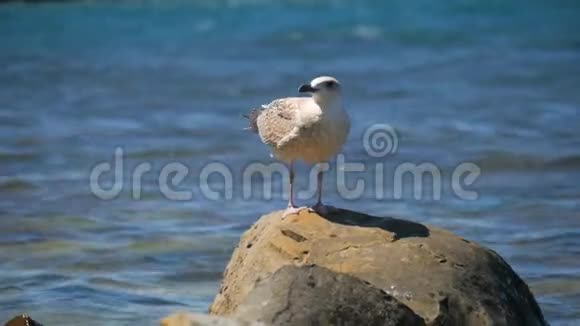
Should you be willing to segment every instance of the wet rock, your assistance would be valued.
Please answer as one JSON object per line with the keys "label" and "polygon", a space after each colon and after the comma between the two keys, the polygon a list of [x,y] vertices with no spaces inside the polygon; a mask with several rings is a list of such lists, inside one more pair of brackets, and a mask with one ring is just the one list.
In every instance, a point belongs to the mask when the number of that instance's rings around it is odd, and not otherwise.
{"label": "wet rock", "polygon": [[[527,286],[500,256],[493,251],[443,230],[404,220],[376,217],[344,210],[324,217],[304,211],[281,220],[281,212],[275,212],[264,216],[244,234],[226,269],[221,289],[210,308],[210,314],[251,317],[250,311],[258,311],[251,316],[271,323],[282,302],[290,303],[289,309],[298,313],[298,307],[303,307],[305,321],[312,312],[299,301],[309,302],[323,299],[325,293],[328,304],[350,303],[343,308],[353,313],[367,313],[347,297],[358,295],[358,290],[347,293],[334,288],[330,279],[336,278],[334,282],[357,283],[337,276],[323,276],[323,272],[310,272],[319,277],[324,287],[305,288],[300,280],[300,291],[307,296],[284,297],[292,293],[268,285],[264,288],[263,281],[271,277],[302,280],[308,274],[304,269],[293,276],[281,268],[288,266],[305,266],[316,265],[338,274],[345,274],[369,283],[369,291],[381,290],[409,308],[429,325],[546,325],[541,311]],[[272,312],[250,308],[261,298],[271,305]],[[321,303],[321,309],[327,309],[326,303]]]}

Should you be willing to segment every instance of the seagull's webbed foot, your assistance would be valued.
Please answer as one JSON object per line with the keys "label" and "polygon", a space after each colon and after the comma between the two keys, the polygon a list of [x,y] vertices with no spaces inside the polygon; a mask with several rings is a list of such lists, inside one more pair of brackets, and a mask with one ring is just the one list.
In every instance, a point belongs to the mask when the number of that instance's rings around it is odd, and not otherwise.
{"label": "seagull's webbed foot", "polygon": [[339,210],[335,207],[330,205],[325,205],[320,202],[309,208],[309,212],[313,212],[318,214],[322,216],[330,214],[338,211]]}
{"label": "seagull's webbed foot", "polygon": [[299,212],[305,209],[309,209],[306,207],[302,207],[288,206],[288,207],[283,213],[281,218],[283,219],[290,215],[297,214],[295,215],[299,214]]}

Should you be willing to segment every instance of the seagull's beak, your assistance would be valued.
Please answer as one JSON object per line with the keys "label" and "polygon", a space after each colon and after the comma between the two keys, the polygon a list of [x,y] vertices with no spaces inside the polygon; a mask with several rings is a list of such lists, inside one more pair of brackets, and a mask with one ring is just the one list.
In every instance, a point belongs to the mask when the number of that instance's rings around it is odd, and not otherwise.
{"label": "seagull's beak", "polygon": [[310,85],[309,84],[305,84],[301,86],[300,87],[298,90],[299,93],[313,93],[317,91],[319,89],[314,88]]}

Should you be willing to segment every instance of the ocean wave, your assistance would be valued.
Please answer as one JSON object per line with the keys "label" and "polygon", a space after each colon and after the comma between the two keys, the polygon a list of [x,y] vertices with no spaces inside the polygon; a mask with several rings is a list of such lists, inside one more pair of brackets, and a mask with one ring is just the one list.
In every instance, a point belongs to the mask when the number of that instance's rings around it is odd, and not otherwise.
{"label": "ocean wave", "polygon": [[36,186],[32,183],[24,180],[18,179],[11,179],[4,181],[0,181],[0,193],[7,192],[21,192],[30,191],[36,189]]}
{"label": "ocean wave", "polygon": [[511,235],[510,243],[519,245],[539,243],[545,243],[553,241],[558,242],[565,242],[569,240],[575,241],[579,238],[580,234],[580,230],[573,230],[556,229],[552,230],[549,230],[533,232],[515,233]]}
{"label": "ocean wave", "polygon": [[548,158],[540,156],[528,154],[513,153],[501,151],[487,152],[485,156],[475,160],[474,163],[486,171],[502,171],[525,170],[580,170],[580,155],[572,155],[555,158]]}
{"label": "ocean wave", "polygon": [[32,161],[36,160],[40,158],[40,155],[36,153],[26,152],[14,152],[0,151],[0,162],[13,162],[28,161]]}

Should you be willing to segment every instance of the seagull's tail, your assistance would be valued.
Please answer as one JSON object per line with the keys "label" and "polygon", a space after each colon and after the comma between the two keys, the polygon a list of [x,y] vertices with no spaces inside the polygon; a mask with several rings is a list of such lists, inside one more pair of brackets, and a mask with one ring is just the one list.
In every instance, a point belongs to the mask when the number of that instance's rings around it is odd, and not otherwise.
{"label": "seagull's tail", "polygon": [[263,109],[264,108],[254,108],[247,114],[243,115],[243,117],[247,118],[249,123],[249,125],[245,128],[243,129],[258,133],[259,131],[257,123],[257,119]]}

